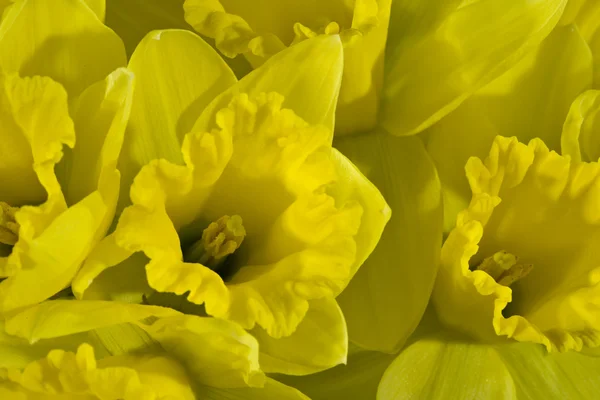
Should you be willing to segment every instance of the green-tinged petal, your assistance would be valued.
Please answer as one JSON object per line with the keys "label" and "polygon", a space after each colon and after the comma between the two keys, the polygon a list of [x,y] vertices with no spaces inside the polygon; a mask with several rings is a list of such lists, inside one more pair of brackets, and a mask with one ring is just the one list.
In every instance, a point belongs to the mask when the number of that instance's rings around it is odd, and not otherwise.
{"label": "green-tinged petal", "polygon": [[100,301],[54,300],[42,303],[10,316],[6,320],[5,330],[9,334],[27,339],[33,343],[41,339],[58,337],[123,323],[134,322],[153,316],[163,318],[179,315],[177,311],[161,307]]}
{"label": "green-tinged petal", "polygon": [[444,231],[449,232],[454,226],[458,212],[467,207],[470,199],[470,192],[464,170],[468,158],[472,156],[485,157],[496,135],[515,136],[524,142],[536,137],[542,138],[551,149],[559,150],[561,128],[572,102],[580,92],[589,87],[592,81],[592,61],[587,46],[575,26],[558,27],[534,50],[530,52],[513,68],[475,94],[456,110],[427,131],[427,148],[438,169],[444,193]]}
{"label": "green-tinged petal", "polygon": [[470,101],[477,102],[485,108],[484,113],[494,125],[499,135],[506,136],[515,136],[525,142],[537,137],[543,140],[550,149],[559,151],[561,129],[573,100],[582,92],[592,86],[592,60],[589,48],[575,25],[569,25],[564,27],[558,27],[533,51],[529,53],[509,71],[478,92]]}
{"label": "green-tinged petal", "polygon": [[185,365],[193,379],[200,384],[215,387],[226,388],[247,387],[262,387],[265,382],[265,376],[259,367],[259,356],[258,341],[238,325],[225,320],[207,317],[201,317],[189,315],[182,315],[160,319],[151,325],[140,324],[139,326],[146,330],[153,339],[157,340],[166,351]]}
{"label": "green-tinged petal", "polygon": [[319,125],[324,125],[333,133],[335,113],[342,76],[343,62],[343,48],[339,36],[321,36],[303,42],[289,48],[272,57],[259,68],[240,80],[237,84],[221,95],[206,108],[194,126],[194,131],[205,131],[208,126],[212,125],[217,112],[228,105],[234,96],[240,93],[247,93],[251,98],[262,92],[277,92],[285,97],[284,107],[291,109],[299,116],[310,124]]}
{"label": "green-tinged petal", "polygon": [[469,206],[471,193],[465,173],[465,164],[470,157],[479,155],[483,156],[488,153],[492,142],[498,134],[497,129],[485,113],[485,109],[477,100],[477,94],[473,99],[469,99],[458,108],[425,132],[423,136],[428,153],[435,164],[442,185],[444,223],[443,228],[444,233],[450,232],[455,226],[458,213]]}
{"label": "green-tinged petal", "polygon": [[[415,138],[397,138],[382,131],[374,134],[336,140],[335,145],[356,164],[359,169],[379,188],[393,211],[391,220],[384,232],[381,240],[371,255],[338,299],[348,323],[350,340],[366,348],[389,352],[396,352],[416,327],[425,310],[436,274],[441,240],[442,216],[440,186],[436,171],[421,142]],[[366,215],[367,221],[375,221],[375,217]]]}
{"label": "green-tinged petal", "polygon": [[563,155],[569,155],[575,161],[596,161],[600,159],[600,91],[596,90],[590,90],[583,93],[574,100],[572,104],[564,124],[561,139],[561,150]]}
{"label": "green-tinged petal", "polygon": [[473,400],[477,399],[506,400],[515,399],[516,393],[515,385],[508,369],[504,366],[502,358],[497,354],[492,346],[468,342],[448,337],[437,337],[433,336],[416,341],[402,351],[385,372],[378,389],[376,400],[426,399],[436,400],[455,399]]}
{"label": "green-tinged petal", "polygon": [[600,380],[598,376],[600,369],[600,358],[589,356],[575,352],[555,353],[549,354],[540,346],[521,343],[496,346],[496,350],[512,377],[516,388],[517,398],[558,400],[567,399],[594,399],[600,392]]}
{"label": "green-tinged petal", "polygon": [[98,327],[86,333],[89,337],[93,339],[93,343],[105,350],[108,354],[117,356],[135,354],[157,354],[165,351],[158,342],[151,337],[146,331],[133,322],[128,322],[114,325]]}
{"label": "green-tinged petal", "polygon": [[57,2],[49,2],[45,0],[18,0],[6,13],[0,27],[0,67],[6,72],[17,72],[23,76],[41,75],[50,77],[63,84],[69,93],[77,94],[93,83],[103,79],[112,71],[127,64],[123,43],[116,34],[104,25],[88,5],[81,0],[69,0]]}
{"label": "green-tinged petal", "polygon": [[[84,343],[78,348],[76,353],[59,350],[53,350],[44,358],[31,363],[22,369],[12,368],[1,372],[2,380],[16,383],[19,387],[17,392],[26,394],[28,399],[48,398],[61,399],[85,398],[114,400],[121,399],[129,400],[138,399],[173,398],[185,400],[195,399],[191,386],[185,371],[177,362],[164,356],[126,356],[97,359],[91,346]],[[10,388],[16,390],[14,385]]]}
{"label": "green-tinged petal", "polygon": [[277,339],[270,337],[262,328],[255,328],[251,333],[259,342],[261,369],[268,373],[282,373],[288,375],[305,375],[318,372],[346,362],[348,347],[348,340],[346,326],[342,312],[334,299],[313,300],[305,317],[291,336]]}
{"label": "green-tinged petal", "polygon": [[[383,94],[382,124],[391,134],[408,135],[417,133],[438,121],[476,91],[509,69],[529,50],[541,42],[556,25],[566,4],[566,0],[518,0],[508,4],[503,0],[481,0],[469,2],[448,15],[440,25],[434,24],[432,29],[418,36],[420,40],[391,42],[387,52],[385,83]],[[400,3],[393,12],[405,12]]]}
{"label": "green-tinged petal", "polygon": [[207,400],[263,400],[267,399],[286,400],[308,400],[310,399],[296,389],[285,385],[270,378],[267,378],[263,387],[259,388],[239,388],[229,389],[217,388],[206,386],[199,386],[196,391],[199,398]]}
{"label": "green-tinged petal", "polygon": [[[121,187],[122,193],[128,193],[128,189],[140,168],[151,160],[163,158],[178,164],[183,164],[181,149],[184,135],[188,133],[201,112],[216,96],[236,82],[234,74],[214,50],[198,36],[192,32],[180,30],[168,30],[150,32],[139,45],[130,60],[129,68],[136,76],[136,85],[131,113],[118,169],[123,173]],[[121,206],[128,202],[127,195],[120,198]]]}
{"label": "green-tinged petal", "polygon": [[301,377],[279,375],[275,377],[282,382],[298,389],[314,400],[375,399],[378,386],[384,372],[396,356],[370,351],[362,351],[348,356],[347,365],[341,365],[326,371]]}

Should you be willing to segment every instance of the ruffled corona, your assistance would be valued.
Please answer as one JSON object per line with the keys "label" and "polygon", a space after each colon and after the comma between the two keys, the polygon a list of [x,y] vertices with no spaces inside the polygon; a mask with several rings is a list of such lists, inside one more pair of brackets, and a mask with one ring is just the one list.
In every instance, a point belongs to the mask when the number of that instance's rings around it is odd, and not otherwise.
{"label": "ruffled corona", "polygon": [[600,255],[595,251],[600,233],[600,166],[596,163],[575,162],[548,149],[540,139],[534,139],[526,146],[513,138],[497,137],[485,162],[472,157],[465,167],[473,195],[469,208],[459,214],[455,228],[449,235],[442,250],[440,271],[432,298],[441,318],[447,324],[485,340],[498,335],[522,341],[544,344],[548,350],[557,349],[561,351],[600,345],[600,320],[598,313],[600,301]]}
{"label": "ruffled corona", "polygon": [[96,360],[93,348],[88,344],[81,344],[75,353],[58,350],[51,351],[46,358],[31,363],[23,369],[0,369],[0,394],[12,399],[46,398],[50,395],[52,399],[69,399],[74,398],[123,400],[195,399],[185,371],[176,361],[163,356],[118,356]]}
{"label": "ruffled corona", "polygon": [[[185,295],[192,303],[205,304],[207,314],[235,321],[248,330],[259,324],[274,338],[291,335],[307,313],[311,300],[334,297],[341,292],[363,261],[363,250],[357,250],[356,237],[360,227],[363,208],[357,200],[347,198],[344,189],[350,182],[337,174],[338,160],[331,149],[331,134],[323,127],[309,125],[290,110],[282,107],[283,97],[275,93],[263,94],[252,98],[242,93],[216,114],[216,127],[209,132],[193,132],[186,135],[182,148],[186,166],[175,165],[163,160],[157,160],[144,167],[134,181],[131,192],[133,205],[124,211],[114,234],[114,243],[130,252],[143,251],[150,260],[146,267],[148,283],[157,291]],[[76,294],[81,296],[94,275],[86,275],[97,266],[92,262],[82,270],[84,276],[74,288]],[[389,209],[386,205],[383,212],[389,219]]]}
{"label": "ruffled corona", "polygon": [[369,129],[375,125],[383,76],[383,59],[391,4],[391,0],[365,0],[325,2],[321,1],[310,1],[306,2],[265,0],[251,3],[235,0],[187,0],[184,5],[186,21],[201,34],[215,39],[216,46],[226,57],[234,57],[242,53],[255,68],[262,64],[265,60],[289,46],[318,35],[340,35],[345,47],[344,66],[344,82],[341,88],[336,131],[342,133],[354,132]]}

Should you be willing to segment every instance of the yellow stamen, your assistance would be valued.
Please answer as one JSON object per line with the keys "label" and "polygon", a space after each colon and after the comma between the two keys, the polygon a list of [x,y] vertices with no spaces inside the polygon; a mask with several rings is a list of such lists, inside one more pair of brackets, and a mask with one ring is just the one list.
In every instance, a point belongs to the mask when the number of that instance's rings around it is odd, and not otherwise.
{"label": "yellow stamen", "polygon": [[533,268],[533,264],[524,264],[518,263],[518,257],[505,251],[500,251],[491,256],[484,259],[475,269],[485,272],[501,285],[505,286],[509,286],[528,275]]}
{"label": "yellow stamen", "polygon": [[20,226],[16,221],[15,214],[18,208],[11,206],[4,202],[0,202],[0,243],[6,244],[11,246],[16,244],[18,240],[18,235]]}
{"label": "yellow stamen", "polygon": [[194,243],[188,251],[184,254],[184,258],[189,262],[197,262],[215,270],[224,262],[227,257],[232,254],[239,248],[245,237],[246,232],[242,222],[242,218],[238,215],[229,216],[225,215],[209,225],[203,232],[201,239]]}

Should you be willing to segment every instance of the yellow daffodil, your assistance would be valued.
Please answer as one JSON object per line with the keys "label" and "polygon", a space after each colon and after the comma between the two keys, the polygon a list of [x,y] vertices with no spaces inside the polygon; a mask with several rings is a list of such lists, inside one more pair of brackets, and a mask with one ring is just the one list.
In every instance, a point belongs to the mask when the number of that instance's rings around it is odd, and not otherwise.
{"label": "yellow daffodil", "polygon": [[[165,304],[159,293],[174,293],[191,303],[203,304],[206,314],[238,323],[253,334],[260,344],[260,366],[263,371],[305,375],[346,361],[347,337],[345,320],[335,300],[376,245],[391,212],[379,192],[341,153],[331,147],[336,102],[342,75],[342,44],[338,36],[325,36],[305,41],[276,55],[239,82],[217,53],[192,32],[176,30],[150,32],[132,55],[128,68],[137,76],[132,109],[119,164],[125,183],[137,173],[131,189],[131,205],[125,208],[114,231],[94,250],[73,282],[75,296],[85,299],[120,299]],[[303,60],[301,72],[290,67]]]}
{"label": "yellow daffodil", "polygon": [[77,395],[87,399],[191,399],[233,396],[238,398],[259,399],[263,396],[293,400],[307,400],[300,392],[266,377],[258,365],[258,343],[253,337],[236,324],[224,320],[188,315],[163,307],[99,301],[53,300],[29,308],[6,319],[0,329],[0,393],[7,399],[32,399],[43,398],[70,399]]}
{"label": "yellow daffodil", "polygon": [[[105,234],[114,216],[119,190],[119,176],[116,165],[131,104],[134,77],[127,70],[117,68],[125,63],[125,53],[118,37],[101,23],[90,7],[84,1],[65,1],[50,5],[46,1],[20,0],[8,5],[4,12],[0,28],[0,121],[2,128],[2,140],[0,144],[0,277],[0,313],[4,313],[43,301],[68,286],[90,250]],[[75,24],[63,24],[62,19],[74,20]],[[63,144],[71,148],[63,154]]]}
{"label": "yellow daffodil", "polygon": [[525,145],[514,139],[497,137],[485,162],[471,157],[465,168],[473,195],[469,208],[459,213],[455,229],[451,231],[442,248],[441,264],[432,299],[443,322],[457,329],[487,340],[496,335],[545,345],[548,350],[581,350],[583,346],[594,347],[600,345],[600,318],[598,314],[598,261],[595,257],[597,222],[597,187],[598,164],[574,161],[549,150],[538,138]]}
{"label": "yellow daffodil", "polygon": [[[563,126],[572,104],[574,113],[582,106],[586,107],[588,100],[576,104],[576,98],[588,89],[598,88],[597,65],[600,25],[594,15],[598,15],[600,8],[597,1],[584,2],[569,1],[568,6],[557,25],[545,40],[528,52],[523,59],[507,72],[480,90],[452,113],[426,131],[427,148],[438,168],[444,194],[445,233],[453,228],[457,213],[468,205],[470,198],[470,191],[464,172],[464,166],[468,158],[474,155],[484,159],[496,135],[515,136],[524,143],[536,137],[540,137],[551,150],[560,151]],[[590,123],[586,123],[583,131],[593,129]],[[574,114],[571,120],[575,121],[578,117]]]}

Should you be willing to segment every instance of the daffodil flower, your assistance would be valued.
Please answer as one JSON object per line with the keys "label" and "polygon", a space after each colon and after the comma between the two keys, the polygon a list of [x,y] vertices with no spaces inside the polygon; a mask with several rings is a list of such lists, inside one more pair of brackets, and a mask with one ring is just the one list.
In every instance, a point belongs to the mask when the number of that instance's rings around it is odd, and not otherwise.
{"label": "daffodil flower", "polygon": [[379,97],[383,83],[383,63],[391,0],[321,1],[253,1],[187,0],[184,5],[186,21],[201,34],[215,39],[216,47],[228,58],[242,53],[255,69],[270,57],[291,45],[319,35],[339,35],[344,45],[344,78],[340,92],[335,132],[342,134],[370,130],[376,125],[379,106]]}
{"label": "daffodil flower", "polygon": [[[130,190],[132,205],[124,209],[115,231],[99,244],[72,283],[76,297],[110,299],[118,289],[101,275],[128,277],[129,282],[147,282],[151,292],[140,290],[137,300],[153,301],[153,293],[175,293],[196,304],[203,304],[206,314],[238,323],[256,337],[260,345],[260,366],[263,371],[305,375],[346,361],[347,333],[344,318],[335,300],[374,248],[391,213],[380,192],[340,153],[331,147],[336,101],[342,74],[342,44],[338,36],[325,36],[305,41],[272,57],[265,64],[239,82],[214,50],[192,32],[168,30],[150,33],[139,45],[128,64],[137,78],[127,135],[119,163],[125,178],[139,171]],[[303,59],[301,72],[291,68]]]}
{"label": "daffodil flower", "polygon": [[307,400],[300,392],[265,376],[258,366],[258,341],[236,324],[213,318],[188,315],[163,307],[100,301],[53,300],[28,308],[7,318],[0,326],[0,394],[9,399],[30,399],[43,398],[70,399],[76,396],[92,399],[185,399],[234,397],[248,399],[260,399],[266,396],[288,400]]}
{"label": "daffodil flower", "polygon": [[442,322],[484,340],[490,340],[497,334],[520,341],[543,344],[548,350],[579,350],[600,345],[600,325],[596,313],[598,294],[598,262],[595,258],[597,222],[597,163],[577,162],[549,150],[540,139],[534,139],[527,146],[513,139],[497,137],[486,160],[471,157],[465,168],[473,195],[469,208],[458,214],[456,226],[450,233],[442,248],[441,265],[432,298]]}
{"label": "daffodil flower", "polygon": [[[563,139],[563,124],[568,123],[566,118],[572,105],[572,116],[568,119],[574,123],[587,112],[585,108],[590,100],[576,99],[589,89],[598,87],[597,58],[599,53],[598,19],[593,17],[600,11],[597,1],[584,2],[570,1],[558,24],[542,42],[531,50],[511,69],[481,89],[458,108],[425,132],[428,151],[438,168],[444,194],[445,233],[449,232],[454,226],[457,213],[468,205],[470,198],[470,191],[463,167],[470,156],[484,158],[496,136],[515,136],[524,143],[538,136],[552,150],[561,151],[561,139],[571,143],[578,138]],[[582,139],[588,135],[586,131],[594,128],[587,121],[582,132]],[[594,112],[592,106],[587,116],[591,117]],[[585,113],[577,116],[578,110]],[[570,129],[579,129],[573,124]],[[584,148],[589,144],[581,142]],[[586,160],[596,161],[597,157]]]}
{"label": "daffodil flower", "polygon": [[[116,69],[124,63],[125,53],[118,37],[101,23],[94,11],[84,1],[65,1],[50,5],[45,1],[21,0],[6,6],[0,28],[0,122],[2,129],[0,172],[0,277],[0,313],[6,313],[47,299],[68,286],[90,250],[105,234],[113,218],[119,191],[119,175],[116,164],[131,103],[133,76],[125,69]],[[61,21],[67,17],[77,24],[65,24]],[[63,144],[71,148],[63,154]]]}

